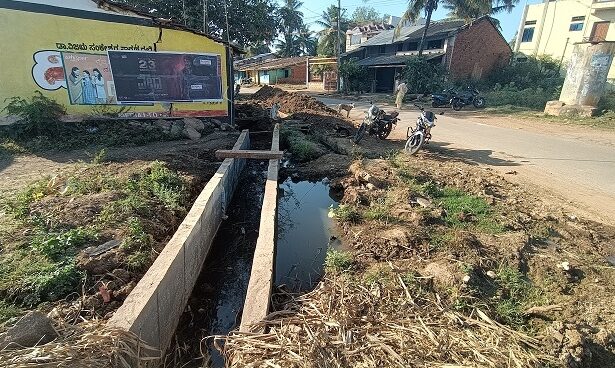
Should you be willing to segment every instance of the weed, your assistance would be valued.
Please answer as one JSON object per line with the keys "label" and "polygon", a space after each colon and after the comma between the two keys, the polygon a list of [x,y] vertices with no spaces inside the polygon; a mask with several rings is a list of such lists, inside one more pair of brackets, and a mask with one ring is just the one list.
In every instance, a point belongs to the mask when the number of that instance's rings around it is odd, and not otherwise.
{"label": "weed", "polygon": [[355,206],[343,204],[335,208],[330,207],[330,212],[333,216],[333,217],[342,222],[346,222],[355,224],[360,222],[362,220],[362,216]]}
{"label": "weed", "polygon": [[140,219],[136,217],[132,217],[128,219],[128,223],[127,234],[122,243],[121,246],[123,249],[132,250],[141,250],[150,245],[151,244],[151,240],[150,236],[146,233],[143,227],[142,223]]}
{"label": "weed", "polygon": [[342,272],[350,269],[354,263],[353,258],[351,254],[347,252],[340,251],[333,249],[328,249],[325,260],[325,267],[329,270],[335,272]]}
{"label": "weed", "polygon": [[59,118],[66,113],[64,106],[45,96],[39,91],[35,91],[33,97],[29,100],[19,97],[13,97],[8,100],[9,102],[2,111],[6,111],[10,115],[16,115],[19,120],[11,128],[15,135],[20,136],[34,136],[50,134],[57,134],[59,130]]}
{"label": "weed", "polygon": [[290,129],[282,129],[280,133],[282,142],[299,162],[304,162],[313,160],[323,155],[324,151],[319,144],[311,140],[304,134],[296,130]]}
{"label": "weed", "polygon": [[92,228],[76,228],[60,233],[44,233],[34,238],[31,244],[32,248],[52,260],[58,260],[75,249],[85,244],[98,238],[98,233]]}
{"label": "weed", "polygon": [[30,204],[41,199],[50,194],[52,190],[50,187],[50,178],[46,178],[37,181],[31,184],[17,194],[13,200],[10,200],[5,203],[6,211],[14,216],[15,218],[22,219],[26,218],[30,212]]}
{"label": "weed", "polygon": [[103,149],[99,150],[93,157],[91,161],[92,164],[100,164],[106,161],[107,159],[107,151],[104,147]]}
{"label": "weed", "polygon": [[149,252],[145,250],[138,250],[130,254],[126,258],[126,264],[129,269],[133,271],[142,271],[149,265],[151,261],[151,257]]}
{"label": "weed", "polygon": [[14,317],[21,315],[23,311],[15,305],[7,303],[1,300],[0,301],[0,324]]}
{"label": "weed", "polygon": [[442,232],[434,232],[430,239],[430,244],[433,249],[445,249],[454,241],[455,237],[454,232],[450,231],[446,231]]}
{"label": "weed", "polygon": [[391,272],[390,268],[385,265],[375,265],[363,274],[363,282],[368,286],[378,283],[382,285],[398,283],[394,278],[395,275]]}
{"label": "weed", "polygon": [[539,292],[523,274],[516,269],[507,265],[503,265],[498,269],[496,280],[499,287],[499,297],[495,305],[495,310],[500,319],[511,326],[518,327],[522,326],[525,322],[523,312],[529,304],[541,303],[537,300]]}
{"label": "weed", "polygon": [[165,164],[159,161],[155,161],[152,165],[149,173],[141,177],[140,185],[141,189],[149,189],[154,196],[164,203],[166,207],[173,210],[180,209],[188,194],[185,181],[176,173],[166,167]]}

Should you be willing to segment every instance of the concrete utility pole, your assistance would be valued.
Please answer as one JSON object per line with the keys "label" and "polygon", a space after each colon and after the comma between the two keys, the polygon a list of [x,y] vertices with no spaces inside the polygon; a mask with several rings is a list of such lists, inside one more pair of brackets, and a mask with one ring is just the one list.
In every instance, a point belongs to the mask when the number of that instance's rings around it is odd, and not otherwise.
{"label": "concrete utility pole", "polygon": [[340,67],[341,63],[340,59],[341,53],[341,0],[338,0],[338,7],[337,30],[337,91],[339,92],[341,89],[341,84]]}

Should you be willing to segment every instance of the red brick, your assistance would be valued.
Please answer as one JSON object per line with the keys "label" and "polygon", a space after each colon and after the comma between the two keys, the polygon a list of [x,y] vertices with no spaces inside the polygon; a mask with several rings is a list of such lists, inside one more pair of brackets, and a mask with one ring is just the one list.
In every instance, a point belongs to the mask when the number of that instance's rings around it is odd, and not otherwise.
{"label": "red brick", "polygon": [[289,67],[290,71],[290,76],[287,78],[282,78],[278,79],[277,84],[306,84],[306,76],[307,72],[305,63]]}
{"label": "red brick", "polygon": [[476,22],[459,32],[456,36],[455,41],[453,46],[448,48],[445,61],[448,66],[451,79],[456,80],[473,78],[478,79],[484,78],[497,68],[507,64],[510,60],[512,56],[512,51],[508,44],[493,24],[488,19],[484,18]]}

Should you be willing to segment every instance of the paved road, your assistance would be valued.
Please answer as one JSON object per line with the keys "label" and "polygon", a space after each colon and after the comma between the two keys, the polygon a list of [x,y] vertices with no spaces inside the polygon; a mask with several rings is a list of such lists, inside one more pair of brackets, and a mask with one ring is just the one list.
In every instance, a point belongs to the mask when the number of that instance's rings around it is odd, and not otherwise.
{"label": "paved road", "polygon": [[[561,197],[579,204],[594,213],[601,215],[602,219],[611,222],[615,222],[615,145],[600,145],[582,138],[559,135],[552,132],[547,134],[515,128],[508,128],[481,123],[470,118],[462,118],[443,115],[438,117],[437,125],[432,131],[433,138],[430,149],[443,151],[461,158],[471,163],[490,166],[503,172],[514,170],[519,172],[519,179],[525,179],[544,188],[549,189]],[[391,138],[404,138],[408,126],[415,123],[419,110],[413,109],[400,112],[401,121]],[[361,102],[355,102],[356,107],[350,116],[358,121],[370,105]],[[343,100],[319,97],[321,101],[329,105],[336,105]]]}

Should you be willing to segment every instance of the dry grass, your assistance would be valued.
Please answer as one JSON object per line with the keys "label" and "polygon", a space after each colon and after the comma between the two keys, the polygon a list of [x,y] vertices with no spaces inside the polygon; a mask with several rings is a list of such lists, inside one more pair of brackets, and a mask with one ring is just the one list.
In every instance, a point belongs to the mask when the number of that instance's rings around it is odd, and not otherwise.
{"label": "dry grass", "polygon": [[541,353],[541,346],[538,340],[499,324],[477,309],[468,317],[445,307],[436,294],[423,290],[420,284],[404,278],[402,273],[394,273],[389,279],[369,284],[357,282],[357,278],[347,274],[329,274],[314,292],[293,299],[284,306],[285,310],[272,313],[264,324],[268,333],[235,332],[227,337],[217,337],[217,342],[224,342],[223,351],[231,367],[412,367],[524,367],[543,366],[552,359]]}
{"label": "dry grass", "polygon": [[[0,350],[0,366],[7,368],[44,367],[97,368],[120,367],[125,368],[146,367],[148,362],[154,361],[159,354],[157,350],[145,344],[134,334],[123,330],[106,327],[103,321],[90,321],[75,325],[61,323],[56,329],[60,336],[52,342],[39,346],[14,350]],[[142,358],[146,355],[151,358]]]}

